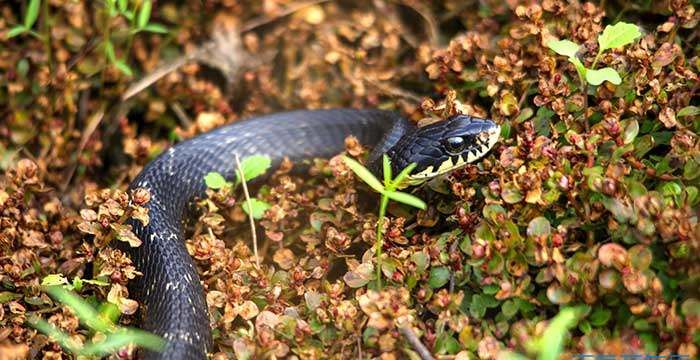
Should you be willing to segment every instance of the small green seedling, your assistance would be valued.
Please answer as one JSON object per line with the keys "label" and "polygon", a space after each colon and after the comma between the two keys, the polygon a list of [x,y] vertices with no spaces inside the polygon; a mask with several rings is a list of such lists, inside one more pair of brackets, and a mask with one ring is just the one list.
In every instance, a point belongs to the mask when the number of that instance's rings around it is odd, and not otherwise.
{"label": "small green seedling", "polygon": [[383,155],[383,165],[384,185],[379,181],[368,169],[358,162],[344,155],[343,159],[347,166],[361,179],[366,183],[375,191],[381,194],[375,246],[376,246],[376,256],[377,260],[376,275],[378,288],[381,288],[381,263],[383,240],[382,235],[383,223],[389,199],[405,204],[424,210],[427,208],[426,203],[422,200],[408,193],[397,191],[403,184],[407,177],[418,164],[413,163],[401,171],[401,172],[396,178],[392,180],[392,172],[388,155]]}
{"label": "small green seedling", "polygon": [[149,22],[152,8],[152,0],[147,0],[140,2],[133,2],[131,8],[128,0],[105,0],[106,13],[108,17],[104,30],[103,39],[103,45],[104,53],[108,60],[118,69],[127,76],[132,76],[133,72],[124,59],[117,59],[114,47],[110,29],[109,29],[113,19],[121,15],[129,22],[129,28],[127,40],[127,52],[130,48],[134,35],[141,32],[147,32],[164,34],[168,32],[167,28],[161,24]]}
{"label": "small green seedling", "polygon": [[141,330],[118,326],[114,322],[119,314],[114,305],[110,304],[103,304],[99,311],[93,307],[79,296],[71,291],[67,290],[62,286],[49,286],[45,288],[46,292],[59,302],[70,308],[93,335],[99,334],[97,341],[89,341],[85,344],[81,344],[67,334],[48,322],[35,315],[28,318],[30,325],[42,332],[55,341],[67,351],[77,356],[96,357],[101,357],[109,355],[130,344],[145,348],[154,351],[162,351],[166,342],[158,336]]}
{"label": "small green seedling", "polygon": [[39,9],[41,4],[41,0],[31,0],[28,5],[22,24],[16,25],[10,29],[6,35],[8,39],[14,37],[27,33],[37,38],[41,39],[43,37],[41,35],[33,30],[32,29],[38,17],[39,13]]}
{"label": "small green seedling", "polygon": [[578,306],[576,307],[568,307],[564,308],[552,319],[540,337],[531,340],[525,345],[530,352],[538,353],[537,360],[555,360],[559,359],[565,344],[564,343],[567,338],[570,329],[574,327],[586,313],[586,306]]}
{"label": "small green seedling", "polygon": [[586,68],[577,56],[580,45],[568,40],[550,41],[547,45],[550,49],[561,55],[566,56],[575,67],[579,76],[582,85],[585,84],[584,80],[590,84],[595,86],[599,85],[604,81],[608,81],[616,85],[621,84],[621,77],[613,68],[607,67],[600,69],[595,69],[598,61],[603,51],[610,49],[617,48],[631,43],[642,35],[637,25],[621,22],[614,25],[608,25],[598,39],[599,48],[591,68]]}
{"label": "small green seedling", "polygon": [[[228,182],[221,173],[213,172],[208,173],[204,178],[205,184],[210,188],[216,190],[227,188],[226,189],[232,190],[241,184],[241,176],[245,181],[249,181],[265,173],[271,166],[271,157],[263,155],[255,155],[242,159],[241,168],[243,175],[236,171],[236,176],[233,182]],[[249,215],[249,208],[252,209],[253,218],[257,219],[261,219],[265,211],[270,208],[270,204],[254,198],[250,198],[250,206],[246,203],[242,208],[245,213]]]}

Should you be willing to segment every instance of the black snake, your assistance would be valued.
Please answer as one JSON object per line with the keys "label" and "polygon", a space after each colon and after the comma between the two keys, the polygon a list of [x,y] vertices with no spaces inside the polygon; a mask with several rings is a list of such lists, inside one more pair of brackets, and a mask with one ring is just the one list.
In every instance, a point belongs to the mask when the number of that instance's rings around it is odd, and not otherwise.
{"label": "black snake", "polygon": [[489,151],[498,139],[499,127],[491,121],[459,115],[444,121],[418,128],[396,113],[378,110],[335,109],[337,110],[294,111],[263,116],[234,123],[190,139],[171,148],[147,165],[129,187],[150,190],[151,198],[147,205],[151,222],[145,227],[137,221],[131,221],[135,233],[143,242],[142,246],[128,249],[137,269],[144,274],[131,284],[132,296],[141,303],[141,327],[162,336],[168,343],[162,353],[146,352],[145,358],[172,359],[203,359],[212,346],[212,340],[203,288],[192,260],[185,247],[183,225],[192,199],[205,194],[204,176],[210,172],[218,172],[232,178],[235,166],[234,153],[241,158],[259,154],[271,156],[273,168],[286,157],[293,161],[319,157],[330,157],[344,150],[346,136],[353,135],[363,144],[375,147],[368,160],[370,168],[375,169],[383,154],[389,154],[395,173],[414,161],[417,165],[410,178],[416,183],[477,160]]}

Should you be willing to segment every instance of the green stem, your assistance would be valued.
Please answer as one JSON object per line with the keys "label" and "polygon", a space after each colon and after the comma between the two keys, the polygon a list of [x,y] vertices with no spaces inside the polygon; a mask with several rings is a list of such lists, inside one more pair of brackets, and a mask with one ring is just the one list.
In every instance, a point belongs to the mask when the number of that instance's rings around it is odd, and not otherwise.
{"label": "green stem", "polygon": [[380,291],[382,288],[381,278],[382,256],[383,238],[382,236],[383,224],[389,199],[386,195],[382,195],[381,200],[379,213],[379,217],[377,223],[376,247],[377,267],[376,271],[377,283],[377,287]]}
{"label": "green stem", "polygon": [[598,52],[596,55],[592,64],[591,69],[595,69],[596,67],[596,65],[600,57],[602,52],[601,53],[600,48]]}

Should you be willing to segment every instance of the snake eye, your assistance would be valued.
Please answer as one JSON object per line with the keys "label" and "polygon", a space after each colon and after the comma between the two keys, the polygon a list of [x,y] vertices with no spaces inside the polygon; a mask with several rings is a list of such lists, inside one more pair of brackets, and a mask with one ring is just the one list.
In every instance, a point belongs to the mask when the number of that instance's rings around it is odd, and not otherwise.
{"label": "snake eye", "polygon": [[465,142],[464,138],[460,137],[449,137],[445,142],[445,146],[447,151],[451,153],[456,154],[460,153],[464,150],[465,146]]}

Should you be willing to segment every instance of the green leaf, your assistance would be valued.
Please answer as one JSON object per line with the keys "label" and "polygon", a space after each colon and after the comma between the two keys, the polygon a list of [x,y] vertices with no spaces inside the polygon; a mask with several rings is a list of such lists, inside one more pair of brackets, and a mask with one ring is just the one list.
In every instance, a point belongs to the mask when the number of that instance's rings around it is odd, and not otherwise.
{"label": "green leaf", "polygon": [[105,356],[110,354],[129,344],[134,344],[138,346],[147,348],[154,351],[162,351],[165,345],[165,341],[156,335],[146,332],[133,329],[126,329],[121,331],[110,334],[103,340],[99,342],[86,345],[79,351],[80,355],[87,356]]}
{"label": "green leaf", "polygon": [[450,275],[450,271],[446,266],[437,267],[431,268],[428,283],[432,288],[438,288],[443,286],[449,281]]}
{"label": "green leaf", "polygon": [[394,191],[384,191],[382,194],[386,196],[392,200],[424,210],[425,210],[427,206],[425,202],[419,198],[413,195],[404,192]]}
{"label": "green leaf", "polygon": [[609,309],[602,307],[597,307],[591,314],[589,318],[590,322],[593,326],[599,327],[605,325],[611,317],[613,313]]}
{"label": "green leaf", "polygon": [[144,1],[139,11],[137,21],[137,27],[140,28],[144,28],[148,23],[150,16],[152,4],[150,0],[145,0],[147,1]]}
{"label": "green leaf", "polygon": [[456,340],[446,332],[442,332],[437,338],[435,344],[435,352],[439,354],[456,354],[460,349],[460,343]]}
{"label": "green leaf", "polygon": [[[270,157],[266,155],[252,155],[241,160],[240,166],[245,180],[247,182],[265,173],[271,166],[272,161]],[[237,177],[236,181],[240,183],[240,177],[237,171]]]}
{"label": "green leaf", "polygon": [[41,2],[40,0],[30,0],[24,20],[24,27],[27,29],[31,29],[38,17],[39,9]]}
{"label": "green leaf", "polygon": [[215,189],[220,189],[227,185],[228,183],[224,177],[219,173],[215,172],[209,172],[204,178],[205,183],[208,188]]}
{"label": "green leaf", "polygon": [[472,298],[469,307],[469,311],[472,316],[479,319],[483,317],[486,313],[487,307],[484,295],[478,294],[472,295]]}
{"label": "green leaf", "polygon": [[9,39],[17,36],[27,32],[29,30],[23,25],[16,25],[16,26],[10,29],[7,33],[6,38]]}
{"label": "green leaf", "polygon": [[574,65],[580,78],[585,78],[588,70],[578,58],[574,57],[570,57],[568,60]]}
{"label": "green leaf", "polygon": [[600,69],[587,69],[585,76],[588,83],[592,85],[600,85],[604,81],[608,81],[618,86],[622,81],[618,73],[613,68],[607,67]]}
{"label": "green leaf", "polygon": [[62,274],[49,274],[42,279],[41,285],[46,286],[67,285],[68,283],[68,279],[63,276]]}
{"label": "green leaf", "polygon": [[695,116],[700,115],[700,107],[690,105],[692,106],[687,106],[681,109],[677,112],[676,117],[693,116]]}
{"label": "green leaf", "polygon": [[104,320],[93,307],[75,293],[68,291],[59,286],[51,286],[46,288],[46,292],[50,294],[54,298],[71,309],[82,322],[92,329],[97,331],[104,332],[110,331],[114,325]]}
{"label": "green leaf", "polygon": [[123,13],[127,11],[128,1],[129,0],[118,0],[117,5],[120,12]]}
{"label": "green leaf", "polygon": [[639,125],[636,119],[632,119],[624,124],[623,143],[626,144],[632,143],[635,139],[639,132]]}
{"label": "green leaf", "polygon": [[642,35],[637,25],[621,22],[614,25],[607,25],[603,32],[598,38],[599,49],[599,53],[605,50],[620,47],[631,43],[636,39]]}
{"label": "green leaf", "polygon": [[504,302],[501,307],[503,315],[508,319],[512,318],[517,312],[519,308],[519,304],[518,302],[511,299],[509,299]]}
{"label": "green leaf", "polygon": [[393,177],[392,170],[389,157],[385,154],[383,156],[383,176],[385,185],[388,185]]}
{"label": "green leaf", "polygon": [[558,54],[572,58],[575,57],[578,50],[580,46],[577,44],[569,40],[552,40],[547,43],[547,46],[552,50]]}
{"label": "green leaf", "polygon": [[67,334],[57,328],[53,325],[42,319],[30,317],[28,321],[30,325],[43,333],[47,335],[65,349],[71,352],[76,353],[80,348],[80,344],[78,343]]}
{"label": "green leaf", "polygon": [[108,39],[104,44],[104,48],[105,54],[110,62],[114,63],[115,61],[116,63],[116,57],[113,45]]}
{"label": "green leaf", "polygon": [[251,198],[249,203],[247,202],[241,205],[243,209],[246,214],[250,214],[249,205],[250,204],[252,208],[252,214],[253,218],[258,219],[262,218],[266,210],[268,210],[271,206],[271,205],[263,201],[253,198]]}
{"label": "green leaf", "polygon": [[581,311],[576,308],[564,308],[555,316],[544,331],[542,336],[537,343],[540,354],[539,355],[538,360],[558,360],[562,351],[564,342],[569,329],[575,326],[578,321],[579,315]]}
{"label": "green leaf", "polygon": [[156,23],[150,23],[141,29],[144,31],[148,32],[164,34],[168,33],[168,30],[164,25]]}
{"label": "green leaf", "polygon": [[131,68],[123,61],[125,60],[118,59],[113,62],[117,69],[118,69],[123,73],[128,76],[132,76],[133,74]]}
{"label": "green leaf", "polygon": [[394,179],[393,184],[396,185],[400,185],[410,173],[414,170],[417,165],[416,163],[412,163],[402,170],[396,178]]}
{"label": "green leaf", "polygon": [[384,187],[378,179],[366,168],[361,164],[355,160],[346,156],[343,156],[342,159],[351,170],[361,179],[366,183],[374,190],[379,193],[384,193]]}

